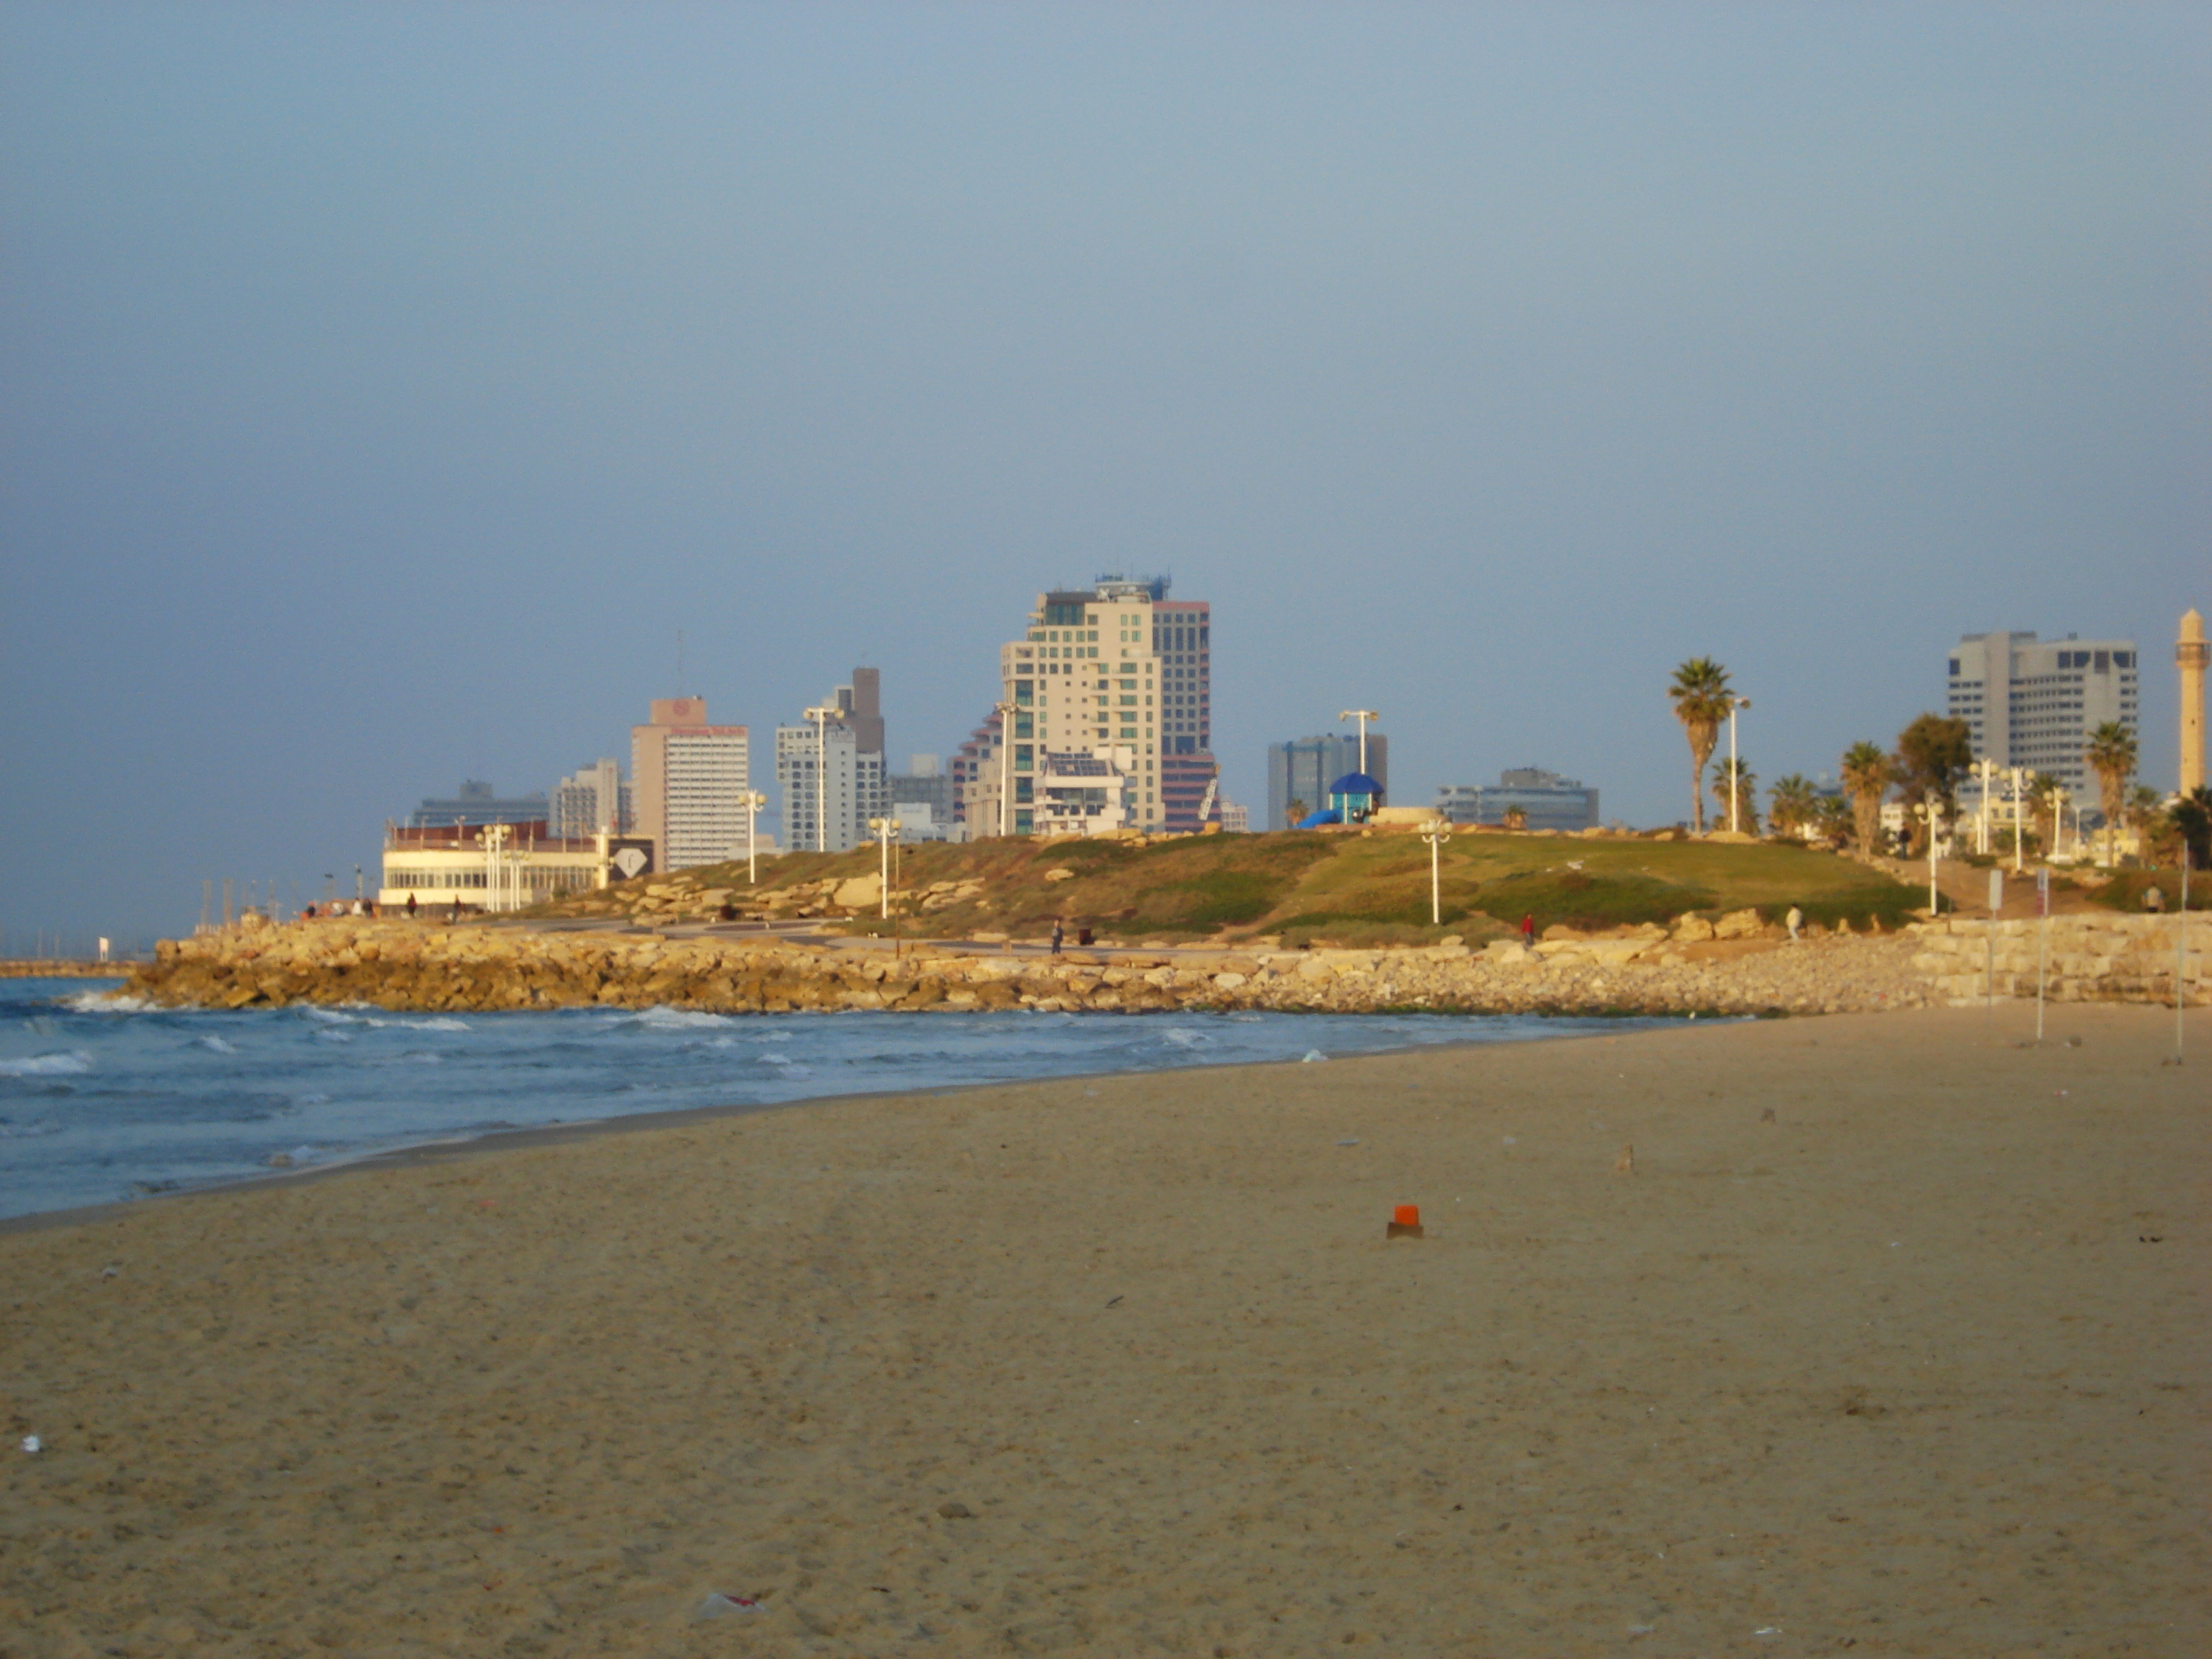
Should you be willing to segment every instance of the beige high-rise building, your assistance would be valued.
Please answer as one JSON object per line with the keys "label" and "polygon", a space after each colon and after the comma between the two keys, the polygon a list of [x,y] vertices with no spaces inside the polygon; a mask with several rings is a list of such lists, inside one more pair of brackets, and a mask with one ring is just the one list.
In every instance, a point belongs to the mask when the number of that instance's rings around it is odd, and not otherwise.
{"label": "beige high-rise building", "polygon": [[1077,818],[1049,812],[1043,794],[1046,755],[1089,754],[1108,763],[1113,810],[1097,819],[1151,830],[1164,827],[1166,816],[1160,777],[1162,678],[1153,611],[1166,592],[1164,580],[1133,581],[1109,578],[1086,589],[1041,593],[1024,638],[1001,646],[1000,670],[1006,722],[996,757],[972,785],[966,819],[970,836],[994,836],[1002,820],[1010,834],[1068,833]]}
{"label": "beige high-rise building", "polygon": [[682,869],[745,856],[746,813],[743,798],[750,787],[749,729],[745,726],[709,725],[703,698],[653,700],[649,722],[632,729],[632,795],[637,835],[653,840],[656,872]]}
{"label": "beige high-rise building", "polygon": [[2179,791],[2187,795],[2205,783],[2204,726],[2204,682],[2208,658],[2212,656],[2212,645],[2208,645],[2201,614],[2192,607],[2181,619],[2176,655],[2179,673]]}

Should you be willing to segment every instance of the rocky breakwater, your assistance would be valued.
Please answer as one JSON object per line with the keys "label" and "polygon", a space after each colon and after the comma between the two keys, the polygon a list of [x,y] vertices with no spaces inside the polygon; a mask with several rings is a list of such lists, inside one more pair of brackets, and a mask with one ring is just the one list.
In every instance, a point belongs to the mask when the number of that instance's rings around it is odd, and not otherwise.
{"label": "rocky breakwater", "polygon": [[2056,916],[2043,921],[1953,920],[1920,925],[1915,931],[1917,948],[1912,962],[1942,1000],[1954,1006],[1977,1005],[1990,996],[2033,999],[2040,979],[2045,996],[2052,1000],[2173,1003],[2178,966],[2187,1005],[2207,1004],[2206,949],[2212,946],[2212,918],[2192,916],[2188,922],[2185,959],[2179,960],[2184,938],[2180,916],[2090,913]]}
{"label": "rocky breakwater", "polygon": [[1911,966],[1914,942],[1900,937],[1814,936],[1787,942],[1747,913],[1589,936],[1558,928],[1532,950],[1516,941],[1393,950],[1079,951],[1057,957],[919,942],[900,950],[732,938],[684,939],[343,921],[252,929],[162,944],[155,963],[135,969],[124,992],[162,1004],[231,1007],[354,1002],[422,1012],[668,1006],[732,1013],[852,1009],[1160,1011],[1189,1007],[1350,1012],[1407,1008],[1480,1012],[1828,1012],[1919,1006],[1929,989]]}

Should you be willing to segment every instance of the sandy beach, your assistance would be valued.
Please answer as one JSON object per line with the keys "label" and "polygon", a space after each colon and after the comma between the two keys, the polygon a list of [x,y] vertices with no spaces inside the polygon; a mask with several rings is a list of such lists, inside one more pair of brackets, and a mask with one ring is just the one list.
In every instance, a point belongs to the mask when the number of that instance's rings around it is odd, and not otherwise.
{"label": "sandy beach", "polygon": [[[2190,1065],[2170,1066],[2173,1016],[2148,1008],[2066,1006],[2037,1048],[2019,1006],[1864,1015],[829,1103],[485,1148],[0,1233],[7,1295],[0,1389],[0,1655],[258,1655],[1660,1654],[2202,1655],[2212,1650],[2206,1237],[2212,1018],[2191,1014]],[[1426,1237],[1385,1241],[1394,1205],[1419,1204]],[[758,1604],[696,1621],[715,1591]]]}

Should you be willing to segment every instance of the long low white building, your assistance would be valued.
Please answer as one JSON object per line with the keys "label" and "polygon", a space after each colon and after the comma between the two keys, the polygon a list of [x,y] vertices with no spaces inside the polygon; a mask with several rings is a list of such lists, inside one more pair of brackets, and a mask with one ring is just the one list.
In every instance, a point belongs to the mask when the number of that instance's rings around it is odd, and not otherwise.
{"label": "long low white building", "polygon": [[559,838],[546,835],[542,823],[413,827],[389,825],[386,832],[379,908],[404,907],[411,896],[419,908],[450,907],[457,902],[465,908],[493,912],[509,911],[608,884],[614,859],[626,843],[604,834],[586,838]]}

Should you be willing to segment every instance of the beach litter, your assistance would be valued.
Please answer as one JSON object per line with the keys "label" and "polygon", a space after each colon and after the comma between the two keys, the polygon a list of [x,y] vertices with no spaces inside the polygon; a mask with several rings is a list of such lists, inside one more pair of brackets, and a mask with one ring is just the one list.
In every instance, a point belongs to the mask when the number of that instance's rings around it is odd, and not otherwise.
{"label": "beach litter", "polygon": [[1339,1147],[1346,1147],[1354,1146],[1359,1144],[1358,1138],[1350,1138],[1339,1140],[1336,1144]]}
{"label": "beach litter", "polygon": [[21,1443],[21,1449],[27,1454],[37,1454],[42,1450],[42,1443],[40,1437],[35,1434],[24,1436]]}
{"label": "beach litter", "polygon": [[761,1602],[754,1598],[722,1593],[709,1593],[694,1614],[694,1623],[742,1613],[754,1613],[761,1610]]}
{"label": "beach litter", "polygon": [[1395,1206],[1393,1218],[1386,1227],[1386,1240],[1401,1237],[1423,1238],[1425,1235],[1418,1205],[1402,1204]]}
{"label": "beach litter", "polygon": [[973,1511],[963,1504],[955,1501],[938,1505],[937,1514],[942,1518],[951,1519],[973,1518]]}

